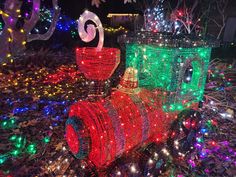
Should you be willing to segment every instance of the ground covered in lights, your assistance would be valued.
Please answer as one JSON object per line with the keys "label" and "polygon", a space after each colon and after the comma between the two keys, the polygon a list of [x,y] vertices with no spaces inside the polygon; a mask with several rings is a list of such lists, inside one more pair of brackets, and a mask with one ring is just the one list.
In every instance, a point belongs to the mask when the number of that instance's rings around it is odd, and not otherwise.
{"label": "ground covered in lights", "polygon": [[[95,82],[86,80],[82,74],[76,70],[76,65],[72,63],[63,65],[62,60],[66,63],[64,58],[57,56],[55,62],[49,57],[46,59],[35,59],[35,57],[30,57],[25,60],[18,63],[8,64],[0,67],[0,176],[98,176],[98,172],[89,162],[76,160],[71,154],[65,141],[65,122],[67,119],[69,106],[76,101],[80,99],[86,99],[91,95],[97,94],[106,96],[111,90],[111,82],[107,81],[99,84]],[[162,151],[164,147],[168,150],[165,144],[157,145],[153,144],[147,147],[139,149],[124,155],[102,173],[108,176],[156,176],[161,172],[160,176],[174,176],[178,177],[193,176],[234,176],[236,172],[236,130],[234,113],[236,106],[235,77],[234,66],[215,62],[209,70],[209,77],[203,106],[200,110],[202,114],[201,128],[198,134],[197,140],[194,151],[182,158],[178,159],[174,159],[170,156],[163,157]]]}

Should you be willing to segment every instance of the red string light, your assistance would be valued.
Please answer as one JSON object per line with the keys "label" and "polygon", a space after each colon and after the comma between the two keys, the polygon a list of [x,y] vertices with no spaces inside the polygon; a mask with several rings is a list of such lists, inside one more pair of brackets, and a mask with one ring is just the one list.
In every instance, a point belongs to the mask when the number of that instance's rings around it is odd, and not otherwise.
{"label": "red string light", "polygon": [[103,47],[101,51],[99,51],[95,48],[91,48],[88,47],[84,48],[77,48],[76,51],[76,61],[80,71],[84,73],[84,74],[87,79],[96,80],[105,80],[109,78],[114,72],[120,62],[120,53],[119,49],[113,48],[104,48]]}
{"label": "red string light", "polygon": [[67,67],[63,66],[61,66],[61,67],[57,69],[55,73],[47,75],[45,79],[44,78],[44,83],[48,83],[57,84],[63,81],[64,80],[70,81],[71,82],[75,82],[76,80],[76,78],[80,78],[81,77],[81,73],[74,68]]}
{"label": "red string light", "polygon": [[79,151],[79,145],[78,136],[75,130],[72,126],[73,125],[68,125],[66,128],[66,139],[69,145],[72,152],[72,153],[77,154]]}
{"label": "red string light", "polygon": [[[72,122],[67,122],[66,132],[68,144],[74,154],[78,157],[76,153],[77,151],[76,147],[80,148],[79,152],[86,151],[87,157],[92,162],[98,167],[103,167],[115,160],[115,158],[123,153],[125,153],[138,146],[153,142],[161,142],[166,140],[171,123],[176,117],[176,113],[166,113],[162,111],[162,98],[158,92],[153,92],[146,90],[142,90],[138,93],[132,94],[128,94],[118,91],[113,92],[109,99],[101,100],[96,102],[82,101],[76,103],[71,107],[69,116],[73,119],[77,120],[82,120],[78,122],[83,122],[84,126],[88,131],[88,135],[81,133],[81,130],[76,130],[72,131],[71,128],[75,127]],[[89,143],[84,146],[79,145],[77,136],[85,140],[89,138]],[[80,159],[87,158],[79,156]],[[74,134],[75,131],[77,135]]]}

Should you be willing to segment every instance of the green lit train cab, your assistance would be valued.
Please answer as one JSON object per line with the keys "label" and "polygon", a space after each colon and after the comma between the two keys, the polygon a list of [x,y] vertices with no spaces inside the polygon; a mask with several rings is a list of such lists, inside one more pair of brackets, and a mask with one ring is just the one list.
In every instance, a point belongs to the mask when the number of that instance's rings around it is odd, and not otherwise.
{"label": "green lit train cab", "polygon": [[139,87],[151,90],[157,89],[163,92],[163,110],[167,112],[181,111],[188,107],[194,103],[197,103],[202,100],[207,74],[211,51],[213,44],[200,39],[193,39],[185,37],[178,37],[170,35],[155,33],[142,32],[135,34],[135,37],[131,35],[122,37],[126,40],[119,39],[126,45],[126,69],[131,67],[137,69],[138,73],[138,79]]}

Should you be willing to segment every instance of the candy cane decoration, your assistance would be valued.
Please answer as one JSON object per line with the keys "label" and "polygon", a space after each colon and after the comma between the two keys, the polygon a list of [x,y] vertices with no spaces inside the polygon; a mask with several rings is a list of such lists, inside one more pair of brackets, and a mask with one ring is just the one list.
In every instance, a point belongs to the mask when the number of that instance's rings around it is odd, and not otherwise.
{"label": "candy cane decoration", "polygon": [[[95,38],[96,34],[96,29],[98,29],[99,33],[99,40],[97,48],[97,51],[101,51],[103,47],[104,41],[104,32],[102,24],[100,20],[97,15],[92,12],[86,10],[80,17],[78,21],[78,32],[81,39],[85,42],[89,42],[93,40]],[[87,30],[85,30],[85,23],[90,20],[96,24],[97,27],[95,27],[95,25],[91,24],[87,25]]]}

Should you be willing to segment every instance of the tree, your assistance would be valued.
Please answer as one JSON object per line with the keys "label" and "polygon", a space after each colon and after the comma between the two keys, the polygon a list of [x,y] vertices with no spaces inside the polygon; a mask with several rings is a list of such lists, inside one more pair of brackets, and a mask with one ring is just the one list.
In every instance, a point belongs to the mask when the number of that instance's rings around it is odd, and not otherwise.
{"label": "tree", "polygon": [[220,39],[222,33],[225,27],[227,18],[228,17],[227,12],[227,10],[229,6],[228,7],[229,3],[229,0],[215,0],[215,3],[214,3],[216,10],[220,16],[220,18],[216,18],[218,17],[215,15],[211,17],[208,17],[210,21],[211,21],[217,26],[219,30],[218,29],[217,39]]}
{"label": "tree", "polygon": [[[173,22],[175,26],[174,28],[180,33],[185,33],[190,34],[194,31],[197,32],[197,30],[201,28],[199,24],[202,16],[202,13],[199,17],[196,13],[197,6],[199,5],[199,0],[195,0],[191,7],[187,7],[185,1],[181,0],[179,0],[176,7],[175,8],[172,12],[171,15],[171,19]],[[180,5],[183,4],[182,6]]]}
{"label": "tree", "polygon": [[159,0],[157,1],[149,1],[148,3],[145,1],[142,2],[144,3],[143,6],[145,7],[144,14],[144,24],[145,30],[157,32],[169,32],[170,28],[170,24],[168,19],[167,19],[164,7],[164,0]]}
{"label": "tree", "polygon": [[29,19],[24,19],[24,22],[21,24],[19,24],[20,18],[21,20],[21,15],[20,15],[23,2],[22,0],[6,0],[5,4],[4,5],[4,11],[0,11],[0,13],[4,22],[4,27],[2,33],[0,37],[0,62],[1,62],[5,61],[8,57],[8,60],[12,55],[16,55],[24,51],[26,43],[29,42],[36,40],[48,40],[54,32],[56,25],[58,19],[60,14],[60,9],[58,6],[58,0],[52,0],[54,12],[52,22],[47,32],[43,34],[31,34],[31,32],[36,25],[40,18],[40,12],[41,0],[33,0],[33,3],[31,15]]}

